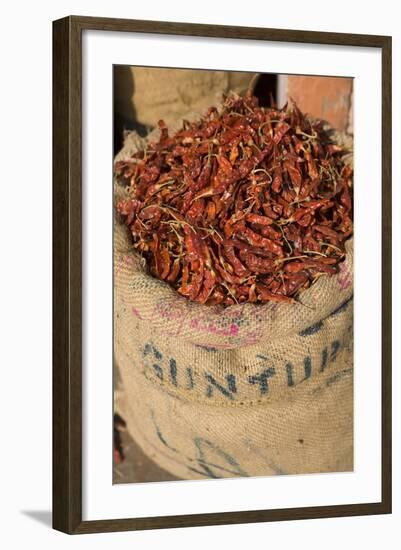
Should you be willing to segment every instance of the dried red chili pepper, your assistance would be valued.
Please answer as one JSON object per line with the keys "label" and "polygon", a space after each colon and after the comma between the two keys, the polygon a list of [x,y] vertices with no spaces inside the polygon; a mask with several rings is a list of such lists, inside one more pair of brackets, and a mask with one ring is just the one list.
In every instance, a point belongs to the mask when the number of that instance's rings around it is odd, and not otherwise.
{"label": "dried red chili pepper", "polygon": [[130,198],[117,204],[117,210],[131,230],[134,246],[143,254],[153,275],[164,280],[189,299],[208,305],[274,301],[292,303],[296,294],[311,284],[317,276],[335,274],[345,254],[345,241],[352,233],[352,168],[343,162],[344,149],[333,142],[320,121],[314,121],[305,116],[294,103],[291,107],[267,109],[259,107],[257,99],[248,93],[244,98],[231,93],[226,99],[220,111],[213,107],[200,120],[193,122],[184,121],[181,130],[170,136],[164,121],[159,122],[160,140],[148,144],[146,151],[139,151],[127,160],[115,162],[115,175],[120,184],[127,187]]}

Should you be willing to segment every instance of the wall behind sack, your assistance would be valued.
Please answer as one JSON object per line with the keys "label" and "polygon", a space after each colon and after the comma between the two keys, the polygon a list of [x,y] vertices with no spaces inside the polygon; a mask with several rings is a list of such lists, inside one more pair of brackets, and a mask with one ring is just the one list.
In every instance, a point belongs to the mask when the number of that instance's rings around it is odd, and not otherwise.
{"label": "wall behind sack", "polygon": [[314,116],[326,120],[335,128],[341,131],[347,131],[352,133],[351,111],[352,99],[352,79],[348,78],[315,77],[301,76],[289,76],[287,83],[287,95],[295,100],[299,106],[302,106],[302,110],[309,113]]}
{"label": "wall behind sack", "polygon": [[[2,55],[1,145],[3,153],[1,171],[3,185],[0,206],[2,230],[2,251],[1,294],[3,339],[1,348],[3,392],[1,402],[3,444],[1,457],[2,519],[2,537],[11,549],[34,544],[43,548],[107,548],[116,543],[120,549],[165,547],[201,549],[207,545],[242,548],[254,539],[261,548],[270,547],[319,549],[323,542],[326,549],[349,548],[397,548],[401,515],[400,463],[401,459],[401,428],[400,369],[396,368],[394,374],[395,401],[394,406],[394,515],[387,516],[335,519],[269,524],[229,526],[163,531],[68,537],[49,529],[51,498],[50,474],[51,468],[51,387],[50,383],[51,363],[51,263],[51,20],[73,13],[87,15],[273,27],[374,34],[393,34],[394,70],[394,151],[401,150],[400,128],[401,108],[398,99],[401,95],[401,41],[395,2],[383,0],[378,9],[365,10],[362,18],[359,5],[339,0],[333,9],[322,11],[320,1],[311,1],[306,11],[294,0],[288,0],[279,10],[259,9],[260,3],[250,1],[233,9],[233,3],[226,0],[184,4],[176,0],[166,3],[159,0],[134,4],[130,1],[61,0],[57,3],[17,1],[3,10]],[[401,234],[401,187],[394,184],[394,235]],[[394,288],[394,336],[401,331],[401,294],[399,288]],[[401,265],[398,240],[395,239],[394,281],[401,280]],[[399,155],[394,155],[394,182],[401,181],[401,164]],[[397,368],[401,361],[400,345],[394,337],[394,364]],[[26,166],[28,176],[20,178],[20,170]]]}

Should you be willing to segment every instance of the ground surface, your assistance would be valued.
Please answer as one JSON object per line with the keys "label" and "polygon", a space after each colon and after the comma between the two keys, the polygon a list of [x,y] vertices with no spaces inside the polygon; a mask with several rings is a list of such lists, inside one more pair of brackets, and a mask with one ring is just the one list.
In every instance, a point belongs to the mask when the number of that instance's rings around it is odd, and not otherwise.
{"label": "ground surface", "polygon": [[114,483],[133,483],[163,481],[169,481],[178,480],[175,476],[162,469],[155,463],[147,457],[147,456],[130,436],[126,430],[120,431],[125,458],[121,463],[115,466],[113,479]]}

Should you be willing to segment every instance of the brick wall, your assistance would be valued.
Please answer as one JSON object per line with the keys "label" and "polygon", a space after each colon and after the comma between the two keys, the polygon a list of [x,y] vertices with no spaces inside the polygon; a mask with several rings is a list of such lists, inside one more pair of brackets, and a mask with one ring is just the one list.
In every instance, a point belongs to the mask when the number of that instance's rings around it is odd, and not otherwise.
{"label": "brick wall", "polygon": [[336,129],[352,133],[352,78],[308,76],[299,76],[289,75],[286,80],[287,84],[287,98],[293,98],[302,111],[318,118],[322,118],[328,122]]}

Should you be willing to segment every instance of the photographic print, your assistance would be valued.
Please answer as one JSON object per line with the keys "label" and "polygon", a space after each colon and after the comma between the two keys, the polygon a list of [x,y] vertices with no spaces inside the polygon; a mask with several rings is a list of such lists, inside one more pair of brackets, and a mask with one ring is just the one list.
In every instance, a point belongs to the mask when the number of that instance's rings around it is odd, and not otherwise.
{"label": "photographic print", "polygon": [[344,472],[353,471],[353,78],[161,68],[115,65],[113,71],[114,160],[113,164],[114,226],[114,483],[125,483]]}
{"label": "photographic print", "polygon": [[69,16],[53,23],[53,527],[69,534],[277,521],[391,513],[391,37],[385,36]]}

